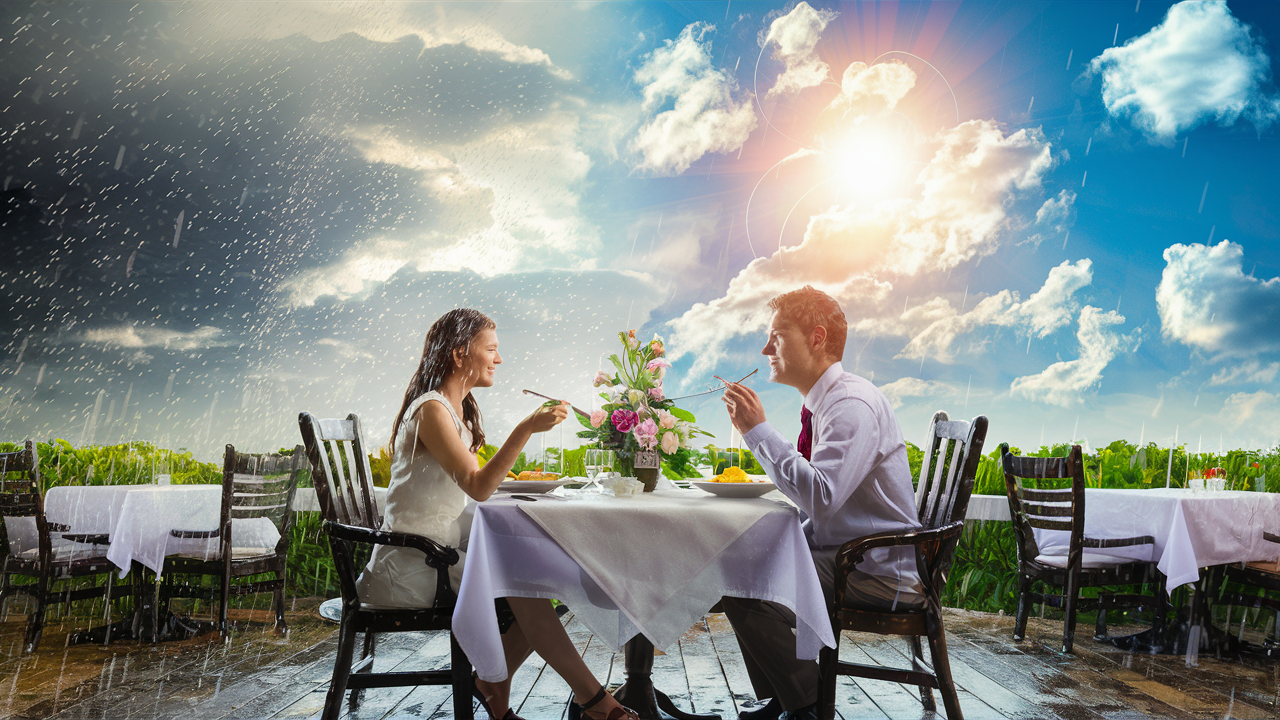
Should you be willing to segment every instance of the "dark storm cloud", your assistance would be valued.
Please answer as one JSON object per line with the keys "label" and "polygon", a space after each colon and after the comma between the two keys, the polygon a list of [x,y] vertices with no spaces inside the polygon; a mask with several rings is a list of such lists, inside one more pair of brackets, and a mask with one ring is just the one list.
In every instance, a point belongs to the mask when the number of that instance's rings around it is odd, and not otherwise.
{"label": "dark storm cloud", "polygon": [[80,441],[101,390],[107,395],[101,416],[129,396],[128,419],[115,409],[115,436],[161,427],[199,432],[230,402],[226,394],[267,347],[278,347],[282,312],[273,294],[282,278],[331,261],[358,240],[380,232],[455,232],[469,220],[436,200],[413,170],[365,160],[346,134],[353,127],[386,126],[402,137],[444,146],[468,142],[503,124],[539,118],[566,88],[544,65],[516,64],[462,45],[425,46],[416,36],[382,44],[350,33],[322,43],[297,35],[278,40],[193,41],[177,29],[168,4],[62,3],[4,5],[0,10],[0,174],[5,186],[0,207],[0,245],[5,251],[0,287],[8,312],[0,314],[0,347],[4,347],[0,429],[60,435]]}

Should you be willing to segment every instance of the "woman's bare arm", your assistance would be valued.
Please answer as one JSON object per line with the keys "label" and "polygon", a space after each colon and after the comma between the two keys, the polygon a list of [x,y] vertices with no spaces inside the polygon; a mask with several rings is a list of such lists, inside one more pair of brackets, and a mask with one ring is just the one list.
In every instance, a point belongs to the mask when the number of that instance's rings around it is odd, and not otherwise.
{"label": "woman's bare arm", "polygon": [[459,436],[451,412],[439,402],[429,400],[421,406],[417,414],[418,439],[467,495],[478,501],[484,501],[494,492],[514,465],[521,451],[533,433],[549,430],[567,417],[568,405],[563,403],[553,407],[541,407],[519,423],[494,456],[481,467],[476,457]]}

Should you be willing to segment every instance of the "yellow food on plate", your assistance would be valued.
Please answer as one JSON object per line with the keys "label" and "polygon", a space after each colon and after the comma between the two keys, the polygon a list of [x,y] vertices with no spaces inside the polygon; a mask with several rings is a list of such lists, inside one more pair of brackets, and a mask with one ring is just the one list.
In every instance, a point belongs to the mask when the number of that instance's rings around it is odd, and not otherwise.
{"label": "yellow food on plate", "polygon": [[748,483],[752,482],[741,468],[732,466],[725,469],[725,471],[713,478],[711,482],[728,483]]}
{"label": "yellow food on plate", "polygon": [[515,479],[519,481],[554,481],[559,479],[560,475],[556,473],[533,471],[522,471]]}
{"label": "yellow food on plate", "polygon": [[508,471],[506,475],[507,478],[514,479],[512,480],[517,479],[517,475],[512,471]]}

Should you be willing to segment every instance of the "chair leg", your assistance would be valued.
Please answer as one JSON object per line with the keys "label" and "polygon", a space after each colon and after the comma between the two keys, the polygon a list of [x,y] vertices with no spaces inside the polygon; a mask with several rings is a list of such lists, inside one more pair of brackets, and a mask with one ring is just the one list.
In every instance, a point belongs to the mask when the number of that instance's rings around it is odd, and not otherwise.
{"label": "chair leg", "polygon": [[837,648],[822,647],[819,654],[820,679],[817,714],[818,720],[835,720],[835,712],[836,686],[838,678],[838,647],[841,636],[837,629],[836,636]]}
{"label": "chair leg", "polygon": [[[362,661],[374,655],[376,650],[376,633],[366,632],[364,638],[360,660]],[[349,707],[353,713],[358,706],[363,694],[363,689],[355,689],[350,691],[349,702]],[[372,661],[356,672],[368,674],[373,671]]]}
{"label": "chair leg", "polygon": [[220,579],[219,600],[219,631],[221,636],[225,641],[229,636],[228,609],[230,595],[231,573],[231,568],[229,559],[224,559],[224,565],[222,574]]}
{"label": "chair leg", "polygon": [[1164,574],[1156,571],[1157,577],[1155,583],[1155,595],[1156,599],[1153,622],[1153,628],[1158,636],[1162,636],[1165,628],[1166,617],[1169,609],[1169,600],[1166,588],[1166,579]]}
{"label": "chair leg", "polygon": [[50,581],[47,564],[42,570],[38,580],[35,594],[36,606],[34,613],[28,623],[28,629],[25,640],[26,651],[31,654],[37,650],[42,633],[47,607],[48,592]]}
{"label": "chair leg", "polygon": [[1016,642],[1024,639],[1030,608],[1029,595],[1032,581],[1027,574],[1019,573],[1019,589],[1018,602],[1013,637]]}
{"label": "chair leg", "polygon": [[1100,594],[1098,598],[1098,606],[1095,623],[1095,628],[1094,639],[1098,641],[1106,640],[1107,636],[1107,619],[1108,607],[1114,604],[1114,597],[1108,594]]}
{"label": "chair leg", "polygon": [[946,646],[945,632],[941,617],[936,611],[930,610],[926,617],[926,626],[934,673],[939,682],[939,689],[948,720],[964,720],[950,669]]}
{"label": "chair leg", "polygon": [[[908,636],[912,653],[912,669],[919,672],[929,672],[923,661],[923,651],[920,636]],[[936,712],[936,705],[932,693],[932,689],[926,686],[919,686],[919,690],[923,707],[926,712]]]}
{"label": "chair leg", "polygon": [[287,626],[284,615],[284,602],[285,572],[282,570],[276,573],[279,581],[279,585],[274,592],[276,621],[275,630],[277,634],[284,634],[287,630]]}
{"label": "chair leg", "polygon": [[337,720],[341,713],[341,707],[351,669],[355,643],[355,631],[353,625],[355,610],[344,607],[333,674],[322,714],[322,720]]}
{"label": "chair leg", "polygon": [[472,665],[451,631],[451,659],[453,706],[453,716],[455,720],[474,720]]}
{"label": "chair leg", "polygon": [[1079,589],[1078,584],[1078,572],[1069,571],[1067,575],[1067,582],[1064,591],[1063,609],[1064,613],[1064,623],[1062,653],[1073,653],[1073,643],[1075,630]]}

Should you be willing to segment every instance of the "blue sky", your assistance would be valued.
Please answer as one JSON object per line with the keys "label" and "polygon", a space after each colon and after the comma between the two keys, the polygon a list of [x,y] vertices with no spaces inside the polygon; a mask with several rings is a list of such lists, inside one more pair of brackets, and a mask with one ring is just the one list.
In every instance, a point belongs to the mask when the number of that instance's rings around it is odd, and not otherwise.
{"label": "blue sky", "polygon": [[[992,443],[1178,439],[1193,449],[1276,444],[1280,287],[1276,59],[1280,12],[1272,3],[1122,2],[376,4],[280,3],[5,5],[0,171],[7,203],[0,235],[14,261],[0,272],[0,290],[16,310],[5,322],[0,398],[3,434],[104,442],[140,437],[213,455],[227,441],[253,450],[294,444],[297,412],[362,415],[373,442],[382,442],[431,320],[454,305],[476,306],[495,317],[507,362],[480,401],[492,436],[501,437],[529,408],[522,387],[590,403],[590,378],[627,325],[667,337],[675,362],[668,395],[695,391],[761,366],[763,305],[771,295],[809,282],[840,297],[851,324],[844,366],[872,379],[894,402],[907,439],[919,440],[933,411],[990,416]],[[757,381],[771,418],[788,434],[798,431],[799,394]],[[723,446],[729,423],[714,395],[689,404]]]}

